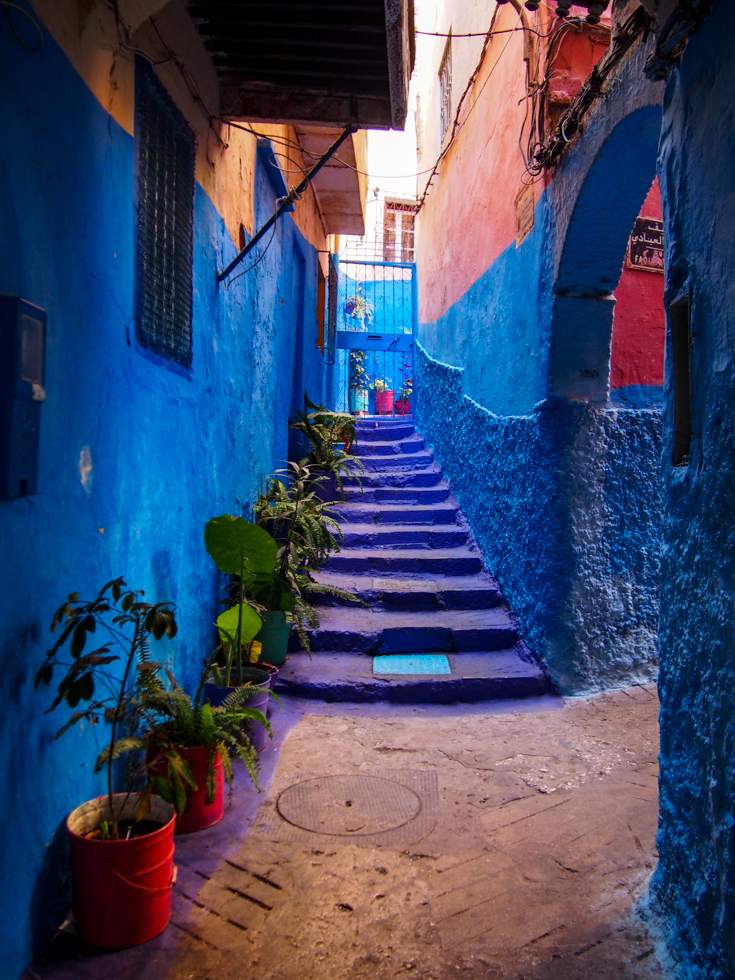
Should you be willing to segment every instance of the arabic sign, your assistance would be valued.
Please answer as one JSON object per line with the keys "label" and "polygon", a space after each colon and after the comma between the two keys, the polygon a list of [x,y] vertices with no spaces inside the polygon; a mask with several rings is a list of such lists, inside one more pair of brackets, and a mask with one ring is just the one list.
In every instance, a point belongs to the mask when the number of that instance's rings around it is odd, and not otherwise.
{"label": "arabic sign", "polygon": [[645,217],[638,217],[635,222],[634,228],[629,241],[626,263],[627,268],[664,273],[664,264],[663,223],[660,219]]}

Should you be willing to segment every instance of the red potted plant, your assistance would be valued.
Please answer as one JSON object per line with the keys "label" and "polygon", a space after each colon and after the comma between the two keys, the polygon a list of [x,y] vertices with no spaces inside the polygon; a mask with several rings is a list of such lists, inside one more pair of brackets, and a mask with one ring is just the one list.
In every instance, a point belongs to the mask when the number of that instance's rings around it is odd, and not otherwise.
{"label": "red potted plant", "polygon": [[[127,753],[146,747],[138,729],[137,697],[140,679],[152,668],[147,644],[176,634],[174,612],[169,603],[148,604],[140,600],[143,593],[127,590],[121,577],[105,585],[94,600],[82,602],[74,592],[53,616],[52,632],[63,624],[61,635],[47,654],[34,683],[50,685],[56,666],[67,668],[49,712],[64,702],[72,709],[85,702],[58,732],[56,738],[83,719],[91,725],[110,723],[110,738],[96,762],[95,772],[107,771],[107,793],[76,808],[68,818],[75,917],[86,942],[103,948],[121,948],[145,942],[162,932],[170,919],[171,891],[174,883],[173,842],[175,806],[154,794],[151,780],[143,792],[114,792],[114,761]],[[90,653],[85,652],[86,640],[99,629],[108,635],[108,641]],[[71,663],[58,659],[68,641]],[[111,693],[96,698],[98,684]],[[108,669],[117,661],[117,669]]]}
{"label": "red potted plant", "polygon": [[163,683],[157,670],[148,672],[141,690],[140,702],[146,734],[149,782],[154,792],[176,804],[177,811],[176,833],[188,833],[209,827],[221,820],[224,813],[224,782],[228,784],[231,795],[233,779],[232,757],[242,760],[257,787],[257,753],[247,733],[246,723],[255,721],[265,728],[268,724],[262,712],[245,704],[249,692],[242,686],[229,694],[219,706],[203,702],[204,687],[212,665],[207,660],[194,699],[186,693],[167,669],[168,686]]}

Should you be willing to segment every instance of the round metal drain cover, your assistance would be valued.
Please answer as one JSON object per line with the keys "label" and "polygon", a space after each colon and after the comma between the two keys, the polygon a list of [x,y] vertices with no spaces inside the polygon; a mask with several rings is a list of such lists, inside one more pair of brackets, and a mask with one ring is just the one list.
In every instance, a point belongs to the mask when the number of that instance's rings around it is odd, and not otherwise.
{"label": "round metal drain cover", "polygon": [[313,778],[290,787],[281,793],[277,805],[278,812],[287,822],[307,831],[335,836],[355,836],[379,833],[399,828],[416,818],[421,811],[421,799],[413,790],[390,779],[365,775],[339,775]]}

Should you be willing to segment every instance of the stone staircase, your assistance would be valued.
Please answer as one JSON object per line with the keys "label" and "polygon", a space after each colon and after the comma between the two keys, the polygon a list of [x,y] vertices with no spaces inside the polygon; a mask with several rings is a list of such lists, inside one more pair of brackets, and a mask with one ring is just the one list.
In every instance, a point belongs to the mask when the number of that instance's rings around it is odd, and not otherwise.
{"label": "stone staircase", "polygon": [[[320,628],[311,632],[312,658],[302,651],[291,652],[275,687],[279,692],[333,701],[461,702],[540,695],[550,690],[546,676],[523,643],[496,581],[484,569],[481,555],[447,482],[409,419],[366,419],[358,424],[358,447],[352,451],[363,461],[365,476],[345,480],[345,501],[334,509],[342,521],[344,544],[319,577],[322,582],[350,590],[367,604],[362,606],[325,596],[320,598]],[[374,668],[408,672],[376,673]],[[382,662],[384,656],[400,658]],[[440,668],[444,673],[425,673]]]}

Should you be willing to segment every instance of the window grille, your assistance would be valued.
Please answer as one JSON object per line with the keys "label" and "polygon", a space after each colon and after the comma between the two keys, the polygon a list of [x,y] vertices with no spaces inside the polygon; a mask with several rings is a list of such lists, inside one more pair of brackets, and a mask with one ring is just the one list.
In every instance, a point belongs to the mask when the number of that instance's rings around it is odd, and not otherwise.
{"label": "window grille", "polygon": [[447,40],[439,72],[439,97],[440,119],[440,144],[442,144],[449,129],[450,124],[451,104],[452,76],[451,33]]}
{"label": "window grille", "polygon": [[384,228],[384,240],[383,257],[385,261],[406,262],[415,262],[414,238],[415,234],[415,215],[417,208],[417,204],[391,201],[385,201]]}
{"label": "window grille", "polygon": [[136,181],[136,335],[140,344],[154,352],[187,367],[192,362],[192,273],[196,143],[193,133],[159,81],[150,65],[141,58],[136,58],[135,107]]}

